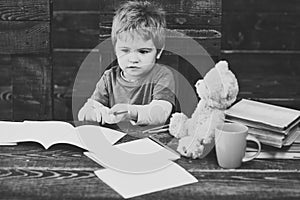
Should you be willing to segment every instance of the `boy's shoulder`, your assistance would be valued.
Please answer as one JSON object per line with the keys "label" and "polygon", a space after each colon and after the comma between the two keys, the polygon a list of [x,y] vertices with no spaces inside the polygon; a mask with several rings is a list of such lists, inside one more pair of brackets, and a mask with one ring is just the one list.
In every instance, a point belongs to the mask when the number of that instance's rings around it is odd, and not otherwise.
{"label": "boy's shoulder", "polygon": [[120,70],[120,69],[118,65],[114,65],[116,66],[113,66],[109,68],[104,71],[104,75],[110,75],[118,73]]}
{"label": "boy's shoulder", "polygon": [[164,64],[158,63],[156,63],[154,69],[156,73],[165,74],[173,74],[172,69],[173,68],[169,66]]}

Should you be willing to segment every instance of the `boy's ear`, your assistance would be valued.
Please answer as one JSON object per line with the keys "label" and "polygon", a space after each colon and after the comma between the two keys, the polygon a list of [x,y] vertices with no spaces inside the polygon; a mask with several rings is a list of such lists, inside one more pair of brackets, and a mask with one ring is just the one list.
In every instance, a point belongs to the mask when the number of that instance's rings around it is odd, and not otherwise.
{"label": "boy's ear", "polygon": [[159,59],[165,47],[166,46],[163,46],[157,55],[156,58]]}

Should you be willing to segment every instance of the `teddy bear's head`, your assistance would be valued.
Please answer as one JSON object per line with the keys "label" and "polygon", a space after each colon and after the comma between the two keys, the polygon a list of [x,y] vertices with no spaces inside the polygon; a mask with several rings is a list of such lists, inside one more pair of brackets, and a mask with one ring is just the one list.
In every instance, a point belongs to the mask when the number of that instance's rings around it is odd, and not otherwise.
{"label": "teddy bear's head", "polygon": [[234,74],[229,70],[227,61],[219,61],[204,77],[204,79],[199,80],[195,85],[197,93],[202,100],[209,106],[213,108],[221,109],[225,109],[231,105],[236,99],[238,92],[238,83],[236,78]]}

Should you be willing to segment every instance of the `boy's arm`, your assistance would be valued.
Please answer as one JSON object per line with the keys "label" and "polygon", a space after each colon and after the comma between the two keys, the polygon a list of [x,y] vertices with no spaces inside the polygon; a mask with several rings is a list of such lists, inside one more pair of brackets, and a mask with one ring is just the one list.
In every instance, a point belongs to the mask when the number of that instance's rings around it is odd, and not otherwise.
{"label": "boy's arm", "polygon": [[172,71],[165,68],[161,68],[162,70],[158,73],[156,78],[155,85],[152,96],[153,100],[147,105],[133,105],[135,111],[131,116],[136,123],[137,124],[146,124],[150,125],[163,124],[167,121],[170,115],[175,104],[175,82],[174,77]]}
{"label": "boy's arm", "polygon": [[138,125],[146,124],[147,125],[152,125],[163,124],[166,122],[170,115],[172,110],[172,105],[170,102],[163,100],[152,100],[150,104],[146,105],[131,105],[129,111],[130,111],[130,115],[133,122],[134,123]]}

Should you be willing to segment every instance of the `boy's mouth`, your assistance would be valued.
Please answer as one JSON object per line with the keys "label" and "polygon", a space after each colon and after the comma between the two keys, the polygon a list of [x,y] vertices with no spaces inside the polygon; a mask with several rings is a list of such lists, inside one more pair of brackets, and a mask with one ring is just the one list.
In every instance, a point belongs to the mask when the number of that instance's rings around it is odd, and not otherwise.
{"label": "boy's mouth", "polygon": [[136,66],[127,66],[128,69],[138,69],[140,67]]}

